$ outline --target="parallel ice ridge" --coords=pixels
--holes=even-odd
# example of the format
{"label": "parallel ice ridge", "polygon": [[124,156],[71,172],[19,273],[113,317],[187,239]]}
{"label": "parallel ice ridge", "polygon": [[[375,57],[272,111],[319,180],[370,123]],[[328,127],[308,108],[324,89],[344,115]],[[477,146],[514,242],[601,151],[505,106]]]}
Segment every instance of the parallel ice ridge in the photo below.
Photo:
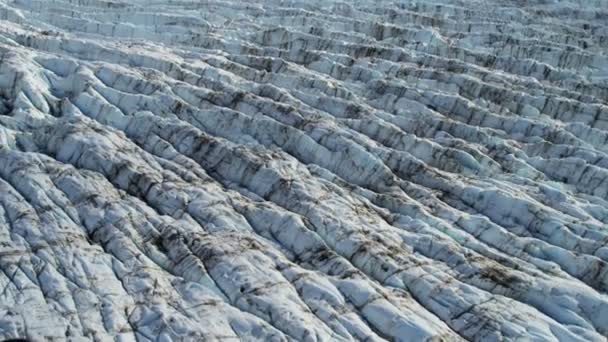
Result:
{"label": "parallel ice ridge", "polygon": [[313,341],[533,340],[607,341],[608,317],[608,0],[531,1],[511,0],[352,1],[0,0],[0,339],[130,341],[210,340]]}

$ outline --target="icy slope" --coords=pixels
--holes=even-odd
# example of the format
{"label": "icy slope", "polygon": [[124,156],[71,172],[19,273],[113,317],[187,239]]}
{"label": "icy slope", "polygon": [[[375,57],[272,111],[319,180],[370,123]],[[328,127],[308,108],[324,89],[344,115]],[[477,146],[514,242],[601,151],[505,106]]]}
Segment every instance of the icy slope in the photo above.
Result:
{"label": "icy slope", "polygon": [[532,1],[286,1],[0,0],[0,339],[132,341],[208,340],[313,341],[535,340],[606,341],[608,331],[608,0]]}

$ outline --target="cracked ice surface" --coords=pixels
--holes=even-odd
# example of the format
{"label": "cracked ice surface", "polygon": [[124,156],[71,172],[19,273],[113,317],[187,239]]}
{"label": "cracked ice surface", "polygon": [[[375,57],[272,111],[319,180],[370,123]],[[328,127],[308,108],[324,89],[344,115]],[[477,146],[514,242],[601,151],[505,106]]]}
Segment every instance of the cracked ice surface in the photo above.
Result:
{"label": "cracked ice surface", "polygon": [[608,322],[608,8],[607,0],[529,1],[298,1],[0,0],[0,339],[130,341],[212,340],[309,341],[539,340],[606,341]]}

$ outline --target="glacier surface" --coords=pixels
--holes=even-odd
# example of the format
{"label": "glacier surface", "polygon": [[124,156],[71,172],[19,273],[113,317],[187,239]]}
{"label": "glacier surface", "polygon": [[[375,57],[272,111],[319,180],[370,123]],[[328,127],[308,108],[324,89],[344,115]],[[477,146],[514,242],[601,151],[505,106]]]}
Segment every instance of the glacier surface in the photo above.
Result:
{"label": "glacier surface", "polygon": [[484,0],[375,1],[279,0],[235,1],[153,0],[0,0],[0,339],[23,338],[33,341],[441,341],[605,341],[608,334],[608,0]]}

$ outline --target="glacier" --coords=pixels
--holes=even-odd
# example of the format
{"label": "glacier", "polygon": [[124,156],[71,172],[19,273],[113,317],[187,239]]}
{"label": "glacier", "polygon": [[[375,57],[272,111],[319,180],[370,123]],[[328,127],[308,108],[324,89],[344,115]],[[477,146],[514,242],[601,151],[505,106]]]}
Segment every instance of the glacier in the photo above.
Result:
{"label": "glacier", "polygon": [[0,0],[0,325],[0,340],[67,341],[608,341],[608,0],[433,0],[424,1],[252,0]]}

